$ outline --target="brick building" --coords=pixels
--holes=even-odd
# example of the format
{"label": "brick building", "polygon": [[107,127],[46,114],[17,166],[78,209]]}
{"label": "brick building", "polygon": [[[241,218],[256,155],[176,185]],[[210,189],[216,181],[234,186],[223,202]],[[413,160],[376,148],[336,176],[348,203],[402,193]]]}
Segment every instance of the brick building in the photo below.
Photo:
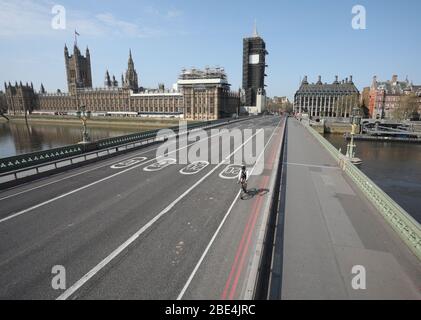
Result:
{"label": "brick building", "polygon": [[421,86],[417,86],[415,85],[407,79],[404,81],[399,81],[397,75],[393,75],[391,80],[383,81],[378,81],[376,76],[374,76],[370,89],[369,100],[369,114],[372,119],[388,119],[393,118],[393,112],[399,105],[402,96],[412,93],[415,93],[419,98],[419,106],[420,104],[419,113],[421,110]]}

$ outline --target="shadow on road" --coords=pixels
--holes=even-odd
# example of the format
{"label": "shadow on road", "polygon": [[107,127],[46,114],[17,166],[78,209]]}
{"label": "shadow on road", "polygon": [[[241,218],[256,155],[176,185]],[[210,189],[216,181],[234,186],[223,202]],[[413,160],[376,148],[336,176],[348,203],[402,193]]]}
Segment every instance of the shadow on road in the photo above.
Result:
{"label": "shadow on road", "polygon": [[253,188],[255,189],[250,189],[245,193],[242,194],[241,197],[242,200],[249,200],[253,198],[258,195],[261,196],[262,196],[268,193],[269,191],[269,189],[259,189]]}

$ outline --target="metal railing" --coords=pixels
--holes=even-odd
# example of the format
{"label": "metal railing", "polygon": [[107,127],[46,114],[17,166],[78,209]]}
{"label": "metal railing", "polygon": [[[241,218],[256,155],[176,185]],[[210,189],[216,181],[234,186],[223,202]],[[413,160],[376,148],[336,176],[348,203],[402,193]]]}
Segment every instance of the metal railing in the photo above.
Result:
{"label": "metal railing", "polygon": [[309,131],[325,148],[339,164],[341,168],[353,181],[383,216],[387,221],[419,259],[421,260],[421,225],[368,177],[352,163],[329,142],[315,130],[306,124],[305,126]]}
{"label": "metal railing", "polygon": [[[75,156],[94,151],[108,148],[155,137],[160,129],[143,132],[99,140],[91,143],[83,144],[77,144],[51,149],[4,158],[0,158],[0,174],[34,166]],[[208,121],[207,122],[195,123],[187,125],[187,129],[202,128],[206,126],[227,122],[229,120],[223,119],[222,120]],[[167,128],[177,132],[178,132],[179,126]]]}
{"label": "metal railing", "polygon": [[30,167],[39,164],[54,161],[60,159],[82,154],[84,151],[85,146],[80,144],[78,145],[73,145],[36,152],[15,156],[4,158],[0,158],[0,173],[3,173],[27,167]]}
{"label": "metal railing", "polygon": [[[105,157],[148,145],[157,141],[157,135],[160,129],[139,133],[122,136],[99,140],[93,143],[72,145],[18,156],[0,159],[0,186],[29,177],[37,176],[51,170],[55,170],[62,168]],[[207,129],[230,123],[233,123],[250,119],[249,117],[234,119],[224,119],[191,124],[187,126],[187,131],[194,131],[200,129]],[[179,126],[166,128],[173,131],[175,135],[179,135]]]}

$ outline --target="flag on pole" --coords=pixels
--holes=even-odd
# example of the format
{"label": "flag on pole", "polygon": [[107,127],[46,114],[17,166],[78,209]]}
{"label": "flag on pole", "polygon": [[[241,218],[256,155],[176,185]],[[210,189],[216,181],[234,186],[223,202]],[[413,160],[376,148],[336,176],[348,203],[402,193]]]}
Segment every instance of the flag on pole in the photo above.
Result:
{"label": "flag on pole", "polygon": [[77,36],[81,36],[80,35],[76,30],[76,28],[74,32],[75,32],[75,46],[77,46]]}

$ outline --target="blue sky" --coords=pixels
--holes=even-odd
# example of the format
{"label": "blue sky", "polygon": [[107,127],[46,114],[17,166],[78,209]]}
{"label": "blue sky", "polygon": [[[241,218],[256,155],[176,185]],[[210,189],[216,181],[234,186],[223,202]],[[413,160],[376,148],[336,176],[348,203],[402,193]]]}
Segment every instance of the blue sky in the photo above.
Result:
{"label": "blue sky", "polygon": [[[242,37],[251,35],[255,18],[261,36],[265,39],[268,51],[267,90],[269,96],[293,96],[298,87],[300,78],[307,74],[310,81],[317,81],[317,76],[321,74],[323,82],[332,82],[337,73],[341,79],[352,74],[359,90],[370,84],[373,74],[385,80],[397,73],[402,80],[407,76],[416,83],[421,84],[421,20],[419,16],[421,1],[417,0],[357,0],[297,0],[293,1],[269,0],[254,1],[218,0],[209,1],[195,0],[113,1],[109,0],[95,1],[22,1],[0,0],[0,81],[32,81],[37,89],[42,81],[48,92],[59,88],[67,91],[64,66],[63,49],[65,42],[71,48],[73,44],[73,34],[75,27],[81,35],[78,41],[81,50],[90,45],[94,86],[102,86],[106,68],[120,81],[121,73],[126,69],[129,48],[131,47],[141,86],[154,87],[161,81],[167,86],[173,85],[182,67],[220,66],[225,68],[233,89],[240,88],[242,73]],[[367,15],[367,30],[355,30],[351,27],[352,7],[357,4],[364,5]],[[52,9],[57,3],[66,9],[66,30],[51,29]]]}

